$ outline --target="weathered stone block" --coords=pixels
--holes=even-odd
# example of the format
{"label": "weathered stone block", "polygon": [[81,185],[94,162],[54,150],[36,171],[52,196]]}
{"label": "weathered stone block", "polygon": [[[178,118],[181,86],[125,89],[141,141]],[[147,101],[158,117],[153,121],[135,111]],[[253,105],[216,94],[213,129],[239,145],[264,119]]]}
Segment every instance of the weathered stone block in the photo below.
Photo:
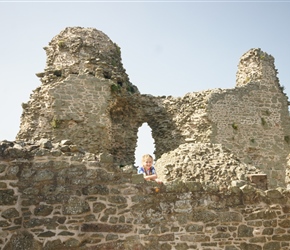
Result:
{"label": "weathered stone block", "polygon": [[121,196],[110,196],[108,199],[109,202],[114,203],[120,204],[127,203],[127,199],[125,197]]}
{"label": "weathered stone block", "polygon": [[110,208],[107,208],[104,212],[105,215],[109,215],[116,214],[117,210],[117,209],[113,207],[108,207]]}
{"label": "weathered stone block", "polygon": [[95,181],[98,182],[103,182],[112,181],[114,177],[114,174],[113,173],[109,173],[106,171],[102,169],[96,169],[95,172],[96,172],[96,176]]}
{"label": "weathered stone block", "polygon": [[182,241],[189,242],[208,242],[210,241],[210,237],[206,235],[200,235],[196,234],[198,235],[184,235],[180,236],[180,240]]}
{"label": "weathered stone block", "polygon": [[42,249],[42,244],[34,238],[32,234],[26,231],[17,231],[16,234],[13,234],[8,242],[3,249],[4,250],[9,250],[16,249],[23,250],[27,249],[34,250],[38,250]]}
{"label": "weathered stone block", "polygon": [[283,196],[279,190],[277,189],[271,189],[266,191],[265,190],[266,195],[271,199],[278,199],[283,198]]}
{"label": "weathered stone block", "polygon": [[46,216],[52,213],[53,209],[53,206],[47,205],[41,205],[37,206],[34,210],[34,215],[37,216]]}
{"label": "weathered stone block", "polygon": [[90,207],[88,203],[85,201],[77,197],[70,197],[67,203],[63,205],[63,214],[66,215],[80,214],[85,213],[89,211],[90,211]]}
{"label": "weathered stone block", "polygon": [[71,238],[69,239],[64,242],[64,246],[69,249],[72,248],[77,248],[80,244],[80,243],[77,239],[73,238]]}
{"label": "weathered stone block", "polygon": [[279,250],[281,249],[281,245],[280,242],[268,242],[264,244],[263,250]]}
{"label": "weathered stone block", "polygon": [[54,146],[52,146],[52,142],[49,140],[45,138],[43,138],[39,140],[38,143],[41,149],[42,148],[50,149]]}
{"label": "weathered stone block", "polygon": [[277,225],[277,220],[265,220],[267,221],[263,221],[263,226],[266,227],[276,227]]}
{"label": "weathered stone block", "polygon": [[95,195],[93,194],[107,195],[109,194],[109,190],[107,186],[108,185],[97,184],[93,184],[95,185],[91,185],[86,187],[82,189],[82,193],[85,195]]}
{"label": "weathered stone block", "polygon": [[0,190],[0,205],[12,205],[16,204],[16,202],[18,198],[19,197],[15,196],[14,191],[13,189],[7,189],[5,190]]}
{"label": "weathered stone block", "polygon": [[106,241],[109,241],[116,240],[120,237],[116,234],[109,234],[111,233],[107,234],[106,239]]}
{"label": "weathered stone block", "polygon": [[203,190],[202,184],[199,182],[190,181],[186,181],[185,184],[185,185],[188,189],[190,191],[194,192],[198,192]]}
{"label": "weathered stone block", "polygon": [[39,170],[41,171],[37,171],[34,177],[34,181],[43,181],[52,180],[54,177],[54,173],[52,171],[48,170]]}
{"label": "weathered stone block", "polygon": [[2,228],[7,227],[11,224],[9,223],[8,222],[8,221],[1,220],[0,223],[0,227]]}
{"label": "weathered stone block", "polygon": [[94,203],[93,206],[93,212],[95,213],[99,213],[105,209],[106,207],[107,206],[103,203],[97,202],[98,203]]}
{"label": "weathered stone block", "polygon": [[266,238],[267,237],[261,236],[263,237],[259,237],[255,236],[257,237],[253,237],[249,239],[249,242],[252,243],[263,243],[267,241]]}
{"label": "weathered stone block", "polygon": [[173,233],[168,234],[160,235],[158,238],[159,241],[174,241],[175,238]]}
{"label": "weathered stone block", "polygon": [[272,235],[274,230],[272,229],[274,228],[264,228],[262,232],[262,235]]}
{"label": "weathered stone block", "polygon": [[135,184],[144,183],[145,182],[143,174],[133,174],[132,177],[132,183]]}
{"label": "weathered stone block", "polygon": [[217,219],[218,217],[218,215],[210,211],[202,210],[194,210],[192,214],[193,216],[193,221],[203,221],[204,223],[211,222]]}
{"label": "weathered stone block", "polygon": [[7,156],[5,157],[16,158],[29,158],[33,155],[31,153],[26,151],[21,148],[23,147],[10,147],[5,150],[3,155]]}
{"label": "weathered stone block", "polygon": [[283,242],[281,241],[290,242],[290,234],[286,234],[284,235],[273,235],[272,238],[273,240]]}
{"label": "weathered stone block", "polygon": [[262,247],[260,245],[254,244],[250,244],[242,242],[240,245],[240,249],[243,250],[262,250]]}
{"label": "weathered stone block", "polygon": [[7,167],[8,165],[1,163],[0,164],[0,173],[3,173]]}
{"label": "weathered stone block", "polygon": [[177,250],[185,250],[190,249],[187,243],[177,243],[175,247]]}
{"label": "weathered stone block", "polygon": [[166,191],[169,192],[181,192],[185,191],[186,188],[184,183],[180,180],[176,179],[178,180],[175,180],[171,182],[167,183],[166,187]]}
{"label": "weathered stone block", "polygon": [[6,219],[11,219],[19,216],[19,212],[14,208],[10,208],[2,212],[1,216]]}
{"label": "weathered stone block", "polygon": [[225,250],[238,250],[238,248],[234,246],[225,246]]}
{"label": "weathered stone block", "polygon": [[188,232],[202,232],[203,230],[203,226],[198,224],[192,224],[194,225],[189,225],[185,227],[185,230]]}
{"label": "weathered stone block", "polygon": [[192,207],[191,202],[190,200],[179,200],[175,202],[174,207],[174,211],[178,213],[190,213],[192,211]]}
{"label": "weathered stone block", "polygon": [[289,219],[285,219],[287,220],[284,220],[278,223],[279,226],[283,228],[289,228],[290,226],[290,220]]}
{"label": "weathered stone block", "polygon": [[132,231],[133,230],[133,226],[128,224],[118,224],[114,225],[104,224],[96,223],[98,224],[83,224],[81,227],[81,231],[84,232],[103,232],[122,233],[128,233]]}
{"label": "weathered stone block", "polygon": [[246,216],[245,220],[257,220],[261,219],[266,220],[271,220],[277,218],[277,215],[275,211],[274,211],[268,210],[270,211],[262,211],[251,213],[247,218]]}
{"label": "weathered stone block", "polygon": [[33,218],[31,219],[26,220],[23,222],[23,226],[26,228],[30,228],[37,227],[43,225],[43,220],[42,220],[38,218]]}
{"label": "weathered stone block", "polygon": [[11,165],[13,166],[9,166],[7,169],[7,172],[5,178],[6,179],[7,179],[10,180],[8,179],[14,180],[18,179],[17,174],[19,173],[20,169],[21,168],[17,165]]}
{"label": "weathered stone block", "polygon": [[100,162],[105,163],[113,163],[114,161],[114,159],[112,155],[110,154],[105,153],[101,153],[99,156],[99,158]]}
{"label": "weathered stone block", "polygon": [[243,218],[242,215],[236,212],[221,212],[223,213],[218,213],[218,219],[222,222],[241,222]]}
{"label": "weathered stone block", "polygon": [[249,175],[248,176],[249,180],[255,185],[255,187],[263,190],[267,190],[267,175],[265,174],[251,174]]}
{"label": "weathered stone block", "polygon": [[238,237],[253,237],[253,228],[251,227],[249,227],[245,225],[240,225],[238,228]]}
{"label": "weathered stone block", "polygon": [[55,233],[50,231],[46,231],[46,232],[41,233],[37,236],[40,237],[44,237],[44,238],[48,237],[52,237],[56,235]]}
{"label": "weathered stone block", "polygon": [[61,231],[63,232],[58,233],[58,235],[65,236],[71,236],[76,235],[74,233],[66,231]]}
{"label": "weathered stone block", "polygon": [[231,236],[231,234],[229,233],[218,233],[211,236],[213,237],[211,238],[215,239],[226,238],[230,238]]}

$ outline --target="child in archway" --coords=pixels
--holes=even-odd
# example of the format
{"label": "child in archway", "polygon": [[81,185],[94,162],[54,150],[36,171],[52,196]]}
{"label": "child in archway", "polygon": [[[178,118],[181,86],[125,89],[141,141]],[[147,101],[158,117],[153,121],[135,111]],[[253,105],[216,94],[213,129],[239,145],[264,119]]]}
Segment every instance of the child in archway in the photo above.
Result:
{"label": "child in archway", "polygon": [[155,181],[160,184],[163,182],[161,180],[157,178],[157,174],[155,169],[153,165],[153,158],[151,155],[147,154],[146,154],[142,156],[142,166],[138,167],[137,173],[139,174],[143,174],[144,175],[144,179],[148,181]]}

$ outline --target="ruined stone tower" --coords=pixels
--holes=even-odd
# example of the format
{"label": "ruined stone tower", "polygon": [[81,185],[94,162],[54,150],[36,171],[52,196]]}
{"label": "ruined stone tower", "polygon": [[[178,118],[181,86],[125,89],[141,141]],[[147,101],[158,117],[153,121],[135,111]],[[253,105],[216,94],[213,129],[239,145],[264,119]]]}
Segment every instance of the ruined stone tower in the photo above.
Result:
{"label": "ruined stone tower", "polygon": [[[209,143],[220,144],[225,148],[236,154],[241,161],[255,166],[268,175],[269,186],[286,185],[285,176],[290,139],[290,126],[288,110],[288,99],[279,83],[276,73],[273,57],[258,49],[252,49],[241,57],[238,69],[236,86],[232,89],[217,89],[194,93],[189,93],[182,97],[156,97],[149,95],[141,95],[136,87],[130,82],[121,62],[120,48],[101,32],[93,29],[74,27],[67,28],[54,38],[45,49],[47,54],[47,64],[43,73],[38,73],[42,83],[40,87],[35,90],[28,103],[24,104],[20,130],[17,139],[33,139],[48,138],[56,142],[67,138],[90,152],[98,154],[103,152],[111,154],[116,162],[122,165],[133,164],[138,130],[143,123],[147,122],[152,130],[152,135],[155,141],[155,156],[157,160],[164,154],[172,152],[181,145],[187,143]],[[177,166],[173,161],[169,163]],[[195,151],[189,154],[194,155]]]}

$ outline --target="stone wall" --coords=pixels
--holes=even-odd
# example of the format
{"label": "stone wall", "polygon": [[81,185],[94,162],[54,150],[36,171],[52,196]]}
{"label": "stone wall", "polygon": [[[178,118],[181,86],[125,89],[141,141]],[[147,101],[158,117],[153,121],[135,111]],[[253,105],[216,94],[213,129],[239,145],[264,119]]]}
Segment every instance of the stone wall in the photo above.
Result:
{"label": "stone wall", "polygon": [[[10,142],[4,141],[0,143],[0,246],[2,250],[67,249],[191,249],[261,250],[290,249],[290,236],[289,232],[290,220],[290,191],[282,188],[264,190],[255,188],[254,183],[245,181],[243,186],[230,186],[225,190],[220,191],[215,187],[201,182],[175,179],[162,185],[151,182],[144,182],[143,177],[135,174],[135,169],[131,166],[120,168],[115,164],[112,156],[104,153],[97,155],[85,151],[67,139],[58,143],[43,139],[34,143],[29,143],[22,141]],[[208,174],[215,175],[208,170]],[[245,174],[252,173],[245,170]]]}
{"label": "stone wall", "polygon": [[212,141],[215,143],[220,143],[239,156],[239,158],[247,163],[251,163],[265,172],[268,176],[270,186],[285,186],[285,171],[289,177],[289,173],[286,169],[287,161],[287,157],[289,153],[289,141],[290,129],[288,105],[288,99],[279,83],[276,73],[274,62],[274,58],[258,49],[252,49],[243,55],[240,60],[237,75],[237,86],[233,89],[225,90],[221,93],[213,94],[209,100],[208,115],[213,124],[213,132]]}
{"label": "stone wall", "polygon": [[71,28],[67,28],[58,35],[52,39],[48,46],[44,48],[47,54],[47,58],[46,67],[43,72],[36,74],[40,77],[42,84],[32,93],[28,102],[22,104],[23,110],[20,129],[16,138],[26,140],[46,138],[56,141],[69,138],[83,148],[91,152],[107,152],[112,150],[112,133],[110,113],[110,107],[115,101],[112,97],[112,93],[126,95],[135,93],[139,93],[137,87],[131,84],[122,64],[120,48],[114,43],[102,32],[92,28],[86,28],[75,27]]}
{"label": "stone wall", "polygon": [[107,79],[100,79],[90,76],[84,78],[80,76],[70,75],[64,81],[42,86],[34,91],[27,105],[23,105],[22,125],[18,135],[19,138],[32,138],[38,140],[42,138],[69,138],[88,150],[93,151],[107,151],[111,146],[107,138],[110,138],[110,126],[111,122],[107,114],[108,105],[110,104],[109,95],[110,86]]}
{"label": "stone wall", "polygon": [[224,148],[221,144],[201,143],[186,143],[181,145],[176,149],[162,155],[157,161],[155,166],[158,170],[158,178],[162,180],[165,183],[177,180],[184,182],[189,181],[196,181],[201,183],[205,186],[209,186],[214,189],[220,191],[224,191],[233,186],[240,187],[246,184],[249,179],[254,176],[259,177],[261,182],[255,183],[256,187],[267,190],[267,179],[265,174],[258,168],[252,165],[240,161],[239,158],[230,151]]}

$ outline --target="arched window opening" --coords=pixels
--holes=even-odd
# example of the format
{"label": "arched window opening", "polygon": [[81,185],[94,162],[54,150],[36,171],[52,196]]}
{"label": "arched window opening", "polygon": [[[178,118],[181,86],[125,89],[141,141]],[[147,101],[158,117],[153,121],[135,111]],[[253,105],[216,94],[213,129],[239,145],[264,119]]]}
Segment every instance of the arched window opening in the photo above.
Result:
{"label": "arched window opening", "polygon": [[153,153],[155,149],[154,148],[154,140],[152,137],[152,131],[150,127],[149,127],[147,123],[143,123],[141,127],[138,129],[138,133],[137,135],[138,137],[137,142],[137,146],[135,152],[135,166],[140,166],[141,164],[141,159],[144,154],[149,154],[153,156],[154,159],[155,157]]}

